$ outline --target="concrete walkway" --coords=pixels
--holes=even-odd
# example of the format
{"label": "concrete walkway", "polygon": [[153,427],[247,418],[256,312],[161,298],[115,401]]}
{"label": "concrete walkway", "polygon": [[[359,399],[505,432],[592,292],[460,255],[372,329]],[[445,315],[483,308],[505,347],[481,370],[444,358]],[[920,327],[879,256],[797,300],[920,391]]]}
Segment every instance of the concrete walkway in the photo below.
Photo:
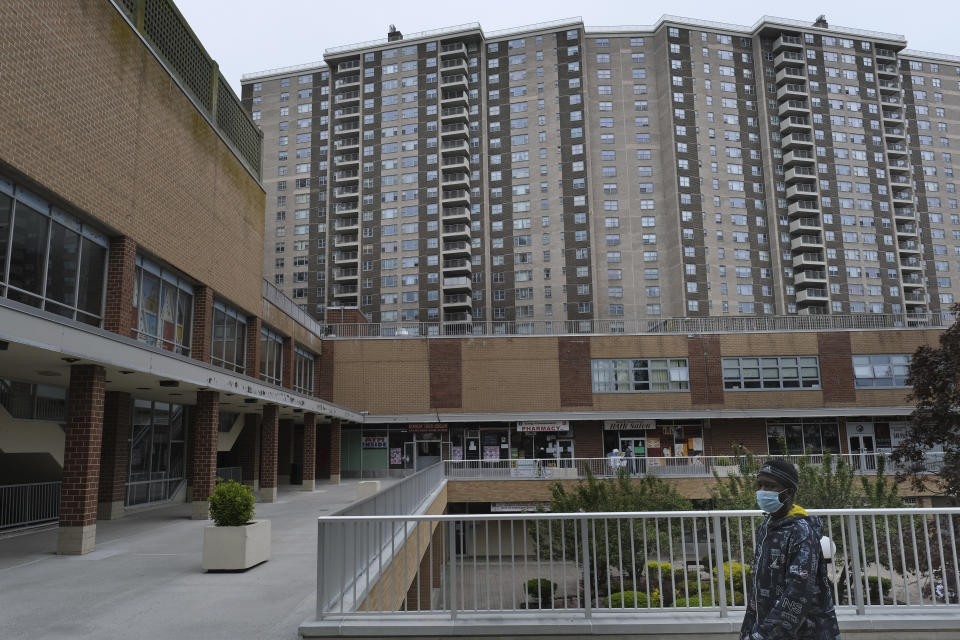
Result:
{"label": "concrete walkway", "polygon": [[[339,485],[319,484],[316,491],[307,493],[291,487],[281,489],[277,503],[256,505],[256,517],[272,520],[272,560],[244,573],[205,573],[201,568],[201,531],[209,522],[189,520],[191,504],[180,504],[129,514],[121,520],[98,522],[96,551],[84,556],[55,556],[57,529],[0,538],[0,637],[4,640],[35,639],[132,639],[175,638],[179,640],[210,639],[297,639],[297,628],[315,609],[317,516],[329,514],[355,501],[357,481],[345,481]],[[395,481],[382,480],[382,488]]]}

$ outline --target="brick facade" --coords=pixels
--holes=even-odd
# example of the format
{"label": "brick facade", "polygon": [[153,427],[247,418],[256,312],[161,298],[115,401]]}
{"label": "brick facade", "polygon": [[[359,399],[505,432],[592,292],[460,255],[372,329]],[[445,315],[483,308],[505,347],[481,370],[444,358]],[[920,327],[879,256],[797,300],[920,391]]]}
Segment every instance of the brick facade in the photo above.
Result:
{"label": "brick facade", "polygon": [[429,349],[429,367],[430,401],[431,408],[458,408],[462,407],[461,378],[462,361],[460,340],[454,339],[430,340],[428,345]]}
{"label": "brick facade", "polygon": [[592,402],[592,386],[590,338],[581,338],[563,337],[557,339],[558,345],[559,389],[561,406],[590,406]]}
{"label": "brick facade", "polygon": [[245,358],[245,368],[244,373],[248,376],[255,378],[259,378],[259,366],[261,341],[260,343],[262,323],[260,318],[256,316],[247,316],[246,321]]}
{"label": "brick facade", "polygon": [[578,421],[573,424],[573,433],[575,448],[575,457],[580,458],[599,458],[603,457],[603,440],[602,423],[599,421]]}
{"label": "brick facade", "polygon": [[70,379],[67,397],[67,410],[60,506],[58,554],[84,554],[94,550],[101,448],[104,415],[105,371],[102,366],[83,364],[75,364],[70,367]]}
{"label": "brick facade", "polygon": [[199,285],[194,287],[194,301],[192,325],[192,344],[191,355],[194,359],[204,362],[209,362],[211,354],[211,340],[213,305],[213,291],[209,286]]}
{"label": "brick facade", "polygon": [[711,419],[704,439],[705,455],[716,456],[730,455],[733,451],[733,447],[738,444],[743,446],[753,453],[765,456],[768,452],[768,444],[766,434],[766,420],[762,418],[743,418],[741,419]]}
{"label": "brick facade", "polygon": [[98,498],[98,519],[114,519],[122,516],[129,468],[130,435],[133,397],[128,393],[111,391],[105,393]]}
{"label": "brick facade", "polygon": [[856,402],[856,395],[850,335],[848,332],[817,333],[821,382],[824,402]]}
{"label": "brick facade", "polygon": [[132,305],[135,281],[136,259],[137,244],[130,238],[125,236],[111,238],[109,246],[103,329],[128,337],[134,337],[133,327],[137,326],[136,312]]}
{"label": "brick facade", "polygon": [[193,409],[192,447],[194,451],[191,490],[191,498],[194,506],[193,511],[193,519],[207,519],[209,512],[207,500],[212,493],[215,485],[216,473],[219,415],[219,391],[197,391],[196,404]]}
{"label": "brick facade", "polygon": [[243,482],[259,490],[259,481],[260,467],[259,463],[260,447],[260,426],[261,418],[259,414],[252,413],[244,415],[244,426],[235,445],[238,455],[238,461],[242,469]]}
{"label": "brick facade", "polygon": [[328,437],[329,463],[329,473],[331,482],[338,483],[340,478],[341,442],[341,421],[332,418],[327,433]]}
{"label": "brick facade", "polygon": [[302,481],[304,490],[312,490],[315,484],[316,466],[316,445],[317,441],[316,414],[308,411],[304,416],[302,453]]}
{"label": "brick facade", "polygon": [[282,343],[281,386],[288,389],[293,389],[294,385],[295,358],[294,343],[293,339],[289,337],[284,337]]}
{"label": "brick facade", "polygon": [[688,349],[687,353],[691,394],[691,401],[692,405],[717,404],[722,405],[724,401],[722,372],[722,366],[719,337],[714,335],[706,335],[687,339]]}
{"label": "brick facade", "polygon": [[334,397],[334,378],[336,347],[337,342],[333,340],[323,340],[321,347],[321,352],[320,357],[315,360],[315,379],[314,383],[316,396],[321,399],[330,400]]}
{"label": "brick facade", "polygon": [[276,500],[276,492],[278,483],[277,470],[278,438],[279,409],[277,405],[268,404],[264,406],[261,424],[260,471],[261,502],[272,502]]}

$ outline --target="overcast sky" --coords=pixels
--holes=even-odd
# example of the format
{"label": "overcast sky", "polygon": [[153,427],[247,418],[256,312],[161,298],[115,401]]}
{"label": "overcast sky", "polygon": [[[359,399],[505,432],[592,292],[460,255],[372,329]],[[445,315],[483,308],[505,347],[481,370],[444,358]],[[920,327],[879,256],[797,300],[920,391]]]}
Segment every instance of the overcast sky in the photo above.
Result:
{"label": "overcast sky", "polygon": [[702,0],[673,0],[661,3],[641,3],[634,0],[601,0],[584,4],[582,0],[474,0],[467,2],[431,2],[378,0],[174,0],[234,89],[239,93],[241,74],[322,60],[324,48],[385,37],[388,26],[394,23],[404,34],[478,21],[486,31],[580,16],[587,26],[629,25],[652,25],[663,13],[751,26],[764,14],[811,21],[824,12],[830,24],[906,35],[909,48],[960,55],[960,42],[957,37],[960,5],[956,0],[925,0],[915,5],[923,10],[911,10],[911,4],[900,0],[848,0],[840,2],[778,3],[744,0],[722,2]]}

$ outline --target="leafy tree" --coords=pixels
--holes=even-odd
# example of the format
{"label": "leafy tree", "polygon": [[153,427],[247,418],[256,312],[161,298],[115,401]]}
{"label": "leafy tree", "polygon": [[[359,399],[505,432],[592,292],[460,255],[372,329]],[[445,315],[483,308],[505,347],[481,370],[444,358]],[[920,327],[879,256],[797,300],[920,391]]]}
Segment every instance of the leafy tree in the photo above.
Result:
{"label": "leafy tree", "polygon": [[[960,425],[960,331],[960,325],[954,323],[939,336],[939,347],[921,346],[914,352],[909,369],[908,383],[912,385],[911,400],[915,405],[906,437],[893,453],[893,460],[898,467],[898,479],[910,481],[914,488],[932,490],[955,500],[960,496]],[[943,450],[943,461],[938,476],[930,475],[925,454],[938,444]],[[953,314],[960,314],[960,302],[950,307]]]}

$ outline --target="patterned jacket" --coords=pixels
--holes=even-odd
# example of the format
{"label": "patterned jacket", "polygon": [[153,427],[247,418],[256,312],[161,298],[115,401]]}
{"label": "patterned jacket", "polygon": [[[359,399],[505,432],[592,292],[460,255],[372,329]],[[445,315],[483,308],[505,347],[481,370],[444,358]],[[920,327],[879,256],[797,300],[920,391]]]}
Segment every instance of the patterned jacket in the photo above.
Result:
{"label": "patterned jacket", "polygon": [[831,593],[831,583],[828,577],[820,543],[822,525],[818,517],[810,516],[802,507],[794,505],[784,518],[766,517],[758,529],[747,608],[740,634],[741,640],[839,640],[840,636]]}

